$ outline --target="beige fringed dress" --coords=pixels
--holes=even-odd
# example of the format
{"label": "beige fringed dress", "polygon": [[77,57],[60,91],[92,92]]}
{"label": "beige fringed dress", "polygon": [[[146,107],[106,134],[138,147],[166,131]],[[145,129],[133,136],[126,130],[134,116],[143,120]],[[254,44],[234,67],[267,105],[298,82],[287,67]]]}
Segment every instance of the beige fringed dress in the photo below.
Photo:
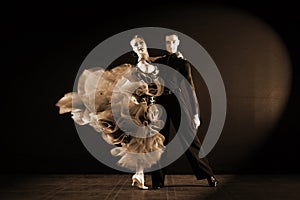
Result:
{"label": "beige fringed dress", "polygon": [[61,114],[70,112],[75,122],[80,125],[90,125],[98,132],[102,134],[103,138],[110,144],[115,145],[111,152],[113,156],[120,156],[118,163],[119,165],[129,169],[135,170],[137,165],[143,168],[149,168],[158,162],[164,150],[164,136],[158,131],[163,128],[164,124],[163,120],[161,119],[163,110],[157,105],[155,99],[162,95],[163,91],[162,81],[159,77],[159,71],[156,65],[154,71],[150,73],[144,73],[138,68],[129,64],[125,64],[109,70],[105,70],[101,68],[93,68],[84,70],[79,79],[77,92],[71,92],[66,94],[56,104],[59,108],[59,113]]}

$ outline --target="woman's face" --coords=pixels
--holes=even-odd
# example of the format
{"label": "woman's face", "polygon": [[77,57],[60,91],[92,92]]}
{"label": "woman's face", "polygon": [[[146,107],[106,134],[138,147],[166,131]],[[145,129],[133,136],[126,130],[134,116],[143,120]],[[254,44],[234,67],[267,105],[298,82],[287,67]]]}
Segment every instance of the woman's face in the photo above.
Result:
{"label": "woman's face", "polygon": [[131,45],[133,49],[133,51],[139,55],[146,54],[147,54],[147,46],[144,40],[140,38],[136,38],[131,41]]}

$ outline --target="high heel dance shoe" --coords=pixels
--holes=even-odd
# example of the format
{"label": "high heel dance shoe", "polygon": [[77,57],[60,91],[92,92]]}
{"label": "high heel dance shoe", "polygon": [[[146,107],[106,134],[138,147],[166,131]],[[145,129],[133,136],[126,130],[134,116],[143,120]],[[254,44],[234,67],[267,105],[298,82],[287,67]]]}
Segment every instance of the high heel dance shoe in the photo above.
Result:
{"label": "high heel dance shoe", "polygon": [[143,175],[139,175],[135,174],[134,176],[133,174],[132,181],[132,186],[136,185],[135,184],[135,182],[138,188],[147,190],[148,188],[148,187],[144,185],[144,179]]}

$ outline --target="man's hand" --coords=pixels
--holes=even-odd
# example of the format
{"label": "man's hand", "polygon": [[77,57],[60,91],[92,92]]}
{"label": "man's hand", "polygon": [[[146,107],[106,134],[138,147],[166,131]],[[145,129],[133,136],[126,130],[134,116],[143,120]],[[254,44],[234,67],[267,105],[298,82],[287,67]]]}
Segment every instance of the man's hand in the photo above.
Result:
{"label": "man's hand", "polygon": [[200,121],[199,116],[197,113],[195,116],[194,114],[193,121],[193,126],[196,130],[200,125]]}

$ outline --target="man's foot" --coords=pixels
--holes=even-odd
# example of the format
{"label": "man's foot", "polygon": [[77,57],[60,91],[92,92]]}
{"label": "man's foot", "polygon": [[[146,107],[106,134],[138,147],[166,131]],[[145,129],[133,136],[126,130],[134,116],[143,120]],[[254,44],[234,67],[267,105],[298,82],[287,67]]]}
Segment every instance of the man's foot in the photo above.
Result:
{"label": "man's foot", "polygon": [[152,183],[152,188],[154,189],[158,189],[163,187],[164,185],[164,184],[160,182],[155,182],[157,183]]}
{"label": "man's foot", "polygon": [[210,187],[216,187],[218,182],[217,181],[215,177],[213,176],[211,176],[207,178],[208,183]]}

